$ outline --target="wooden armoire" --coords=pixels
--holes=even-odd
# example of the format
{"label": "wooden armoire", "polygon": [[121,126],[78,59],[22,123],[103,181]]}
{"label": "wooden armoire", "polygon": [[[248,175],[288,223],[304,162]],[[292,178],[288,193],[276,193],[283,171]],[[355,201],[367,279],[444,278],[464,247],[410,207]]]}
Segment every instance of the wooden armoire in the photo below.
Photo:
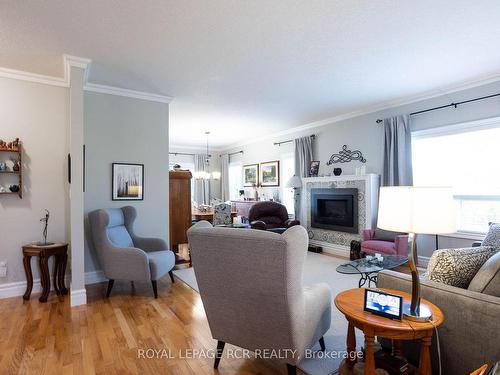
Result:
{"label": "wooden armoire", "polygon": [[192,221],[191,204],[191,181],[192,175],[190,171],[169,171],[169,212],[170,234],[170,246],[174,252],[178,252],[178,244],[188,244],[187,231],[191,225]]}

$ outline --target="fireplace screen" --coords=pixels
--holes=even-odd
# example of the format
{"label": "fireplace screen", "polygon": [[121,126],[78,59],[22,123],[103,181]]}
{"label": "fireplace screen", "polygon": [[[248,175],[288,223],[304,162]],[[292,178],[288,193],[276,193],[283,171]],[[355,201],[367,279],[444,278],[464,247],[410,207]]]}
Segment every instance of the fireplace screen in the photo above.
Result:
{"label": "fireplace screen", "polygon": [[353,189],[334,188],[332,189],[311,189],[311,226],[315,228],[319,228],[350,233],[358,233],[358,189]]}

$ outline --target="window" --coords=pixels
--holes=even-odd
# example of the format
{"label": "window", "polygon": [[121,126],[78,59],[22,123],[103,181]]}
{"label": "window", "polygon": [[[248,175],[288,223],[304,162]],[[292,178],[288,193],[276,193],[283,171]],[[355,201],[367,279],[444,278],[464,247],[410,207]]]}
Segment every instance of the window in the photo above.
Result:
{"label": "window", "polygon": [[291,188],[286,188],[285,186],[288,181],[294,174],[295,170],[295,166],[294,153],[292,152],[290,153],[286,153],[281,155],[280,169],[281,176],[280,177],[280,184],[282,201],[281,203],[286,207],[289,214],[294,214],[294,190]]}
{"label": "window", "polygon": [[239,196],[239,190],[241,190],[243,185],[242,168],[242,161],[229,161],[229,171],[228,169],[229,177],[228,175],[229,182],[229,192],[230,200],[237,200]]}
{"label": "window", "polygon": [[500,117],[481,121],[416,132],[412,134],[413,179],[416,186],[451,186],[457,206],[457,232],[484,233],[488,230],[488,222],[500,222],[500,178],[499,167],[500,133]]}

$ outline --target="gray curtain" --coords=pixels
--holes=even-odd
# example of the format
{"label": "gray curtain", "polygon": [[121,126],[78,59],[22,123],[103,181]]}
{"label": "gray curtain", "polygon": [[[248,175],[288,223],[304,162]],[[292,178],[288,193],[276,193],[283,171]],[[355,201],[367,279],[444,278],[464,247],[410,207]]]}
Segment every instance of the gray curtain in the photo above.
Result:
{"label": "gray curtain", "polygon": [[[295,139],[294,142],[295,171],[295,175],[301,177],[309,177],[310,164],[313,159],[312,138],[309,136]],[[294,209],[295,219],[299,219],[300,215],[300,189],[294,189],[295,194],[294,197]]]}
{"label": "gray curtain", "polygon": [[312,138],[310,136],[298,138],[293,141],[295,146],[294,150],[295,158],[295,175],[302,177],[309,177],[310,164],[313,159]]}
{"label": "gray curtain", "polygon": [[220,156],[221,166],[221,200],[225,202],[226,201],[230,200],[229,181],[229,156],[228,154],[224,154]]}
{"label": "gray curtain", "polygon": [[[193,200],[198,204],[210,204],[210,182],[208,179],[194,178],[194,195]],[[197,174],[197,172],[208,172],[208,166],[205,161],[208,155],[196,154],[194,157],[194,165],[195,177]]]}
{"label": "gray curtain", "polygon": [[384,186],[410,186],[413,184],[412,171],[412,163],[410,115],[400,115],[383,120],[384,132],[384,157],[383,180],[382,182]]}

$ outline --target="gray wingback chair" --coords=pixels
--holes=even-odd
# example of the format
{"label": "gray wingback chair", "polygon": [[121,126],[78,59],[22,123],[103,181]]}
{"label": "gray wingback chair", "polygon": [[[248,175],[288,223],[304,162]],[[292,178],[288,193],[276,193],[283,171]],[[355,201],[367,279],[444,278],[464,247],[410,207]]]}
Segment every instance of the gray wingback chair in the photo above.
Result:
{"label": "gray wingback chair", "polygon": [[168,248],[165,240],[157,238],[146,238],[137,236],[132,228],[137,215],[136,208],[129,206],[120,208],[102,209],[93,211],[88,214],[93,242],[105,275],[109,279],[106,297],[109,297],[115,280],[151,281],[155,298],[157,298],[157,280],[169,272],[172,283],[174,282],[172,270],[175,264],[175,257],[173,252]]}
{"label": "gray wingback chair", "polygon": [[325,350],[323,335],[330,327],[332,295],[327,284],[319,284],[305,289],[302,282],[303,267],[307,252],[308,238],[306,230],[300,226],[294,226],[282,234],[259,230],[212,227],[207,221],[200,221],[188,230],[188,235],[195,274],[213,338],[218,340],[214,369],[218,367],[225,343],[227,342],[252,351],[266,349],[281,350],[282,360],[286,362],[289,374],[296,374],[296,364],[304,357],[305,351],[319,341],[322,349]]}

